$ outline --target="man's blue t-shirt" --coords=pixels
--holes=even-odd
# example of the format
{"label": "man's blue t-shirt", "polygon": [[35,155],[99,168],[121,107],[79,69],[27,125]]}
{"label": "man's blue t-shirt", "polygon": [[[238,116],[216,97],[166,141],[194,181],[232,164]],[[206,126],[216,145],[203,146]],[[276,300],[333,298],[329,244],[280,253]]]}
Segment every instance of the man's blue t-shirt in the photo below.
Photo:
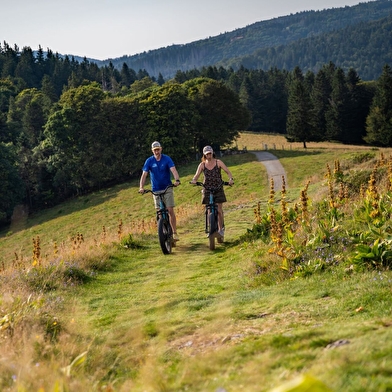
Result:
{"label": "man's blue t-shirt", "polygon": [[156,156],[151,156],[146,160],[142,170],[150,173],[150,178],[152,189],[155,192],[163,190],[171,183],[171,173],[170,168],[175,166],[171,158],[167,155],[161,154],[161,158],[158,162],[155,157]]}

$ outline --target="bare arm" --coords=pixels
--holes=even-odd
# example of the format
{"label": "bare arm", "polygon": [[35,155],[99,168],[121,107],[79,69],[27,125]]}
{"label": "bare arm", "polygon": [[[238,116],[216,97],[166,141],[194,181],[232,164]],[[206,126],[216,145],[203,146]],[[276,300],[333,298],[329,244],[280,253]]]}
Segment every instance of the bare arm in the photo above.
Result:
{"label": "bare arm", "polygon": [[144,186],[148,173],[148,172],[143,171],[142,175],[141,175],[139,187],[139,192],[142,193],[144,192]]}
{"label": "bare arm", "polygon": [[194,176],[191,182],[191,183],[195,184],[197,181],[203,169],[203,163],[200,163]]}
{"label": "bare arm", "polygon": [[175,167],[176,166],[171,167],[170,169],[173,175],[175,180],[175,184],[173,185],[177,186],[181,184],[180,183],[179,175],[176,168]]}
{"label": "bare arm", "polygon": [[218,160],[218,167],[222,168],[227,174],[229,178],[229,183],[230,185],[234,184],[234,180],[231,172],[225,164],[220,160]]}

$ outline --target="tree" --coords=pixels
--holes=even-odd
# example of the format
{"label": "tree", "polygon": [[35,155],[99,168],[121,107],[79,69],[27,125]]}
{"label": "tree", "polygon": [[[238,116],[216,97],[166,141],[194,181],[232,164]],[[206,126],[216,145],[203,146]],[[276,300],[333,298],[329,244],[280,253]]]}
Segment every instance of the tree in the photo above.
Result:
{"label": "tree", "polygon": [[347,74],[346,81],[347,79],[348,97],[349,95],[348,101],[347,116],[345,138],[341,141],[352,144],[358,144],[363,143],[363,138],[366,134],[366,118],[368,115],[372,97],[371,90],[367,88],[367,84],[363,83],[355,70],[351,68]]}
{"label": "tree", "polygon": [[97,162],[100,158],[100,149],[96,147],[100,140],[102,129],[102,105],[105,95],[97,83],[93,83],[68,90],[62,94],[59,102],[58,109],[51,114],[45,126],[45,139],[41,144],[39,150],[49,172],[52,173],[54,186],[58,189],[63,197],[67,197],[75,192],[79,193],[91,188],[103,181],[104,174],[96,170]]}
{"label": "tree", "polygon": [[332,88],[330,98],[330,103],[326,113],[326,139],[331,140],[347,142],[349,140],[349,136],[347,135],[348,113],[349,102],[348,97],[348,89],[344,72],[342,68],[338,67],[334,73],[331,84]]}
{"label": "tree", "polygon": [[246,130],[250,123],[250,114],[247,108],[241,104],[239,97],[236,93],[227,87],[221,82],[205,78],[197,78],[184,83],[184,87],[188,90],[188,95],[195,103],[198,113],[199,122],[195,136],[195,147],[200,149],[205,142],[219,146],[223,146],[231,143],[237,137],[239,130]]}
{"label": "tree", "polygon": [[151,78],[149,77],[145,77],[140,80],[137,80],[131,85],[130,90],[133,93],[137,93],[147,89],[153,86],[156,86],[157,84],[158,83],[153,82]]}
{"label": "tree", "polygon": [[332,88],[330,82],[330,80],[327,75],[325,69],[321,69],[316,75],[312,90],[311,97],[312,103],[314,110],[314,122],[315,130],[318,134],[322,135],[326,135],[326,113],[328,109],[330,104],[330,100],[329,100]]}
{"label": "tree", "polygon": [[160,73],[159,73],[157,81],[158,85],[162,86],[165,82],[165,81],[162,74]]}
{"label": "tree", "polygon": [[159,140],[164,147],[165,151],[177,161],[187,161],[193,152],[193,136],[198,128],[199,115],[194,102],[188,97],[186,88],[182,85],[177,83],[168,83],[160,87],[145,91],[138,100],[140,104],[141,117],[143,122],[141,125],[141,132],[144,136],[145,140],[141,150],[146,154],[151,151],[149,147],[153,140]]}
{"label": "tree", "polygon": [[7,117],[10,104],[13,98],[17,95],[18,89],[16,85],[9,79],[0,79],[0,142],[8,142],[12,141],[12,137],[9,131],[7,124]]}
{"label": "tree", "polygon": [[319,137],[314,131],[314,123],[313,110],[310,98],[310,93],[306,87],[302,72],[297,66],[292,73],[290,83],[289,81],[288,104],[287,129],[287,139],[290,141],[302,142],[305,149],[307,147],[306,143],[310,141],[318,141]]}
{"label": "tree", "polygon": [[391,147],[392,145],[392,71],[390,66],[386,64],[384,67],[381,75],[377,82],[377,86],[375,94],[366,123],[366,129],[367,133],[364,139],[366,142],[372,145]]}
{"label": "tree", "polygon": [[123,181],[129,178],[129,173],[139,171],[145,159],[144,149],[146,136],[144,132],[141,132],[143,121],[141,115],[140,104],[138,100],[130,97],[114,98],[108,97],[101,102],[100,128],[96,129],[95,144],[95,161],[91,170],[93,177],[100,180],[101,184],[112,182]]}
{"label": "tree", "polygon": [[17,155],[17,159],[19,174],[25,184],[26,196],[30,209],[40,202],[40,198],[42,189],[41,176],[43,168],[41,168],[32,152],[39,144],[43,139],[43,132],[51,107],[51,100],[36,88],[23,90],[17,97],[10,108],[8,116],[8,127],[14,135],[14,141]]}
{"label": "tree", "polygon": [[0,143],[0,224],[7,223],[12,215],[14,207],[22,201],[24,193],[23,191],[24,187],[23,183],[17,172],[16,165],[15,166],[16,157],[11,144]]}
{"label": "tree", "polygon": [[35,60],[34,55],[32,49],[28,47],[24,47],[18,61],[15,71],[15,76],[22,79],[26,82],[28,87],[38,87],[39,83],[38,76],[38,69],[35,65]]}
{"label": "tree", "polygon": [[120,73],[121,82],[122,86],[128,87],[128,88],[134,83],[136,79],[136,75],[135,71],[129,69],[128,65],[124,62]]}

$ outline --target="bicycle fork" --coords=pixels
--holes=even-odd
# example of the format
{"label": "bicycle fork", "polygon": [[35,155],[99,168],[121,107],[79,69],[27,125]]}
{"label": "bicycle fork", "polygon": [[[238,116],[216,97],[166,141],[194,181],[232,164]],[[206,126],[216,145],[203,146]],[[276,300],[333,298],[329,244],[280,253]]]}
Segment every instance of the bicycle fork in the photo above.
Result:
{"label": "bicycle fork", "polygon": [[209,234],[212,229],[210,226],[210,224],[211,220],[209,219],[211,214],[215,214],[217,220],[217,206],[214,201],[214,199],[212,193],[210,193],[210,198],[209,203],[210,204],[206,205],[205,212],[205,232]]}

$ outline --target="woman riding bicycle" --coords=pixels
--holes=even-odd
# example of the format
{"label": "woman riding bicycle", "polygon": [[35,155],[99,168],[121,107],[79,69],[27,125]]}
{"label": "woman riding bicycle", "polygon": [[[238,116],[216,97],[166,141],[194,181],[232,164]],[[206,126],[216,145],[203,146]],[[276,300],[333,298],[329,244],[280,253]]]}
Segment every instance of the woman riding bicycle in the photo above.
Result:
{"label": "woman riding bicycle", "polygon": [[[221,169],[223,169],[227,174],[229,178],[229,185],[233,185],[234,183],[233,177],[230,171],[227,167],[221,160],[217,159],[211,146],[205,146],[203,149],[203,154],[202,161],[198,166],[197,170],[191,182],[192,184],[196,184],[197,180],[203,171],[204,177],[204,183],[207,188],[217,188],[222,182]],[[223,187],[215,193],[215,201],[218,206],[218,231],[221,236],[224,236],[223,217],[223,203],[227,201],[226,198]],[[209,204],[209,191],[203,188],[202,204]]]}

